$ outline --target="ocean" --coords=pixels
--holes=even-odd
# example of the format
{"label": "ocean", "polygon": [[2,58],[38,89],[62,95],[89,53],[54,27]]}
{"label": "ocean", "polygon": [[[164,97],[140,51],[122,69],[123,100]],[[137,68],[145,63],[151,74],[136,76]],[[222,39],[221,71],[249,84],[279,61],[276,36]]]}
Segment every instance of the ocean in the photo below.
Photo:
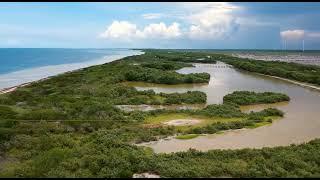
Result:
{"label": "ocean", "polygon": [[126,49],[69,49],[47,48],[2,48],[0,51],[0,89],[2,89],[38,80],[66,72],[94,65],[103,64],[109,62],[128,56],[140,54],[142,53],[141,51]]}

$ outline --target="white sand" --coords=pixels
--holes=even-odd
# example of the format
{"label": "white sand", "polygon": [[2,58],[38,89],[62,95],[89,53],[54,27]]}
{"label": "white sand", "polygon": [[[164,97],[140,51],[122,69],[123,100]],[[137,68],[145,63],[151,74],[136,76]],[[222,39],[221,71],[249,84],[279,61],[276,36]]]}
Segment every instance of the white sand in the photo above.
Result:
{"label": "white sand", "polygon": [[128,56],[135,55],[143,54],[144,53],[140,51],[130,50],[126,52],[123,52],[123,54],[117,55],[108,55],[102,58],[84,62],[66,64],[52,65],[31,68],[17,71],[8,73],[6,74],[0,74],[0,89],[10,88],[16,86],[18,86],[24,83],[29,83],[60,74],[84,68],[95,65],[99,65],[111,62],[115,60],[123,58]]}

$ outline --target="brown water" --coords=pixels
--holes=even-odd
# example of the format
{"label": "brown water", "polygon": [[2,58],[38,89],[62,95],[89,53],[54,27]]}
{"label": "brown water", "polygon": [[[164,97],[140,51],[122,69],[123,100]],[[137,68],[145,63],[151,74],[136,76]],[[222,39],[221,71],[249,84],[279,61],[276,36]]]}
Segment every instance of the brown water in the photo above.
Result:
{"label": "brown water", "polygon": [[228,131],[222,134],[218,134],[203,136],[188,140],[182,140],[171,138],[168,140],[162,140],[155,142],[144,143],[140,145],[152,147],[155,152],[171,152],[184,151],[192,148],[205,151],[212,149],[227,149],[254,148],[269,147],[286,145],[303,143],[320,137],[320,91],[305,88],[282,80],[237,70],[226,66],[219,61],[216,65],[200,64],[196,64],[196,67],[190,67],[179,70],[180,73],[187,73],[206,72],[210,73],[211,77],[209,84],[205,85],[158,85],[152,84],[142,85],[134,85],[140,90],[153,89],[157,92],[164,92],[168,93],[177,92],[185,92],[189,90],[198,90],[207,93],[207,103],[210,104],[222,103],[223,96],[237,90],[246,90],[260,92],[268,91],[284,93],[290,96],[291,100],[289,103],[279,103],[268,105],[247,106],[240,108],[244,111],[259,110],[269,107],[276,107],[285,112],[284,118],[269,125],[253,129],[245,129]]}

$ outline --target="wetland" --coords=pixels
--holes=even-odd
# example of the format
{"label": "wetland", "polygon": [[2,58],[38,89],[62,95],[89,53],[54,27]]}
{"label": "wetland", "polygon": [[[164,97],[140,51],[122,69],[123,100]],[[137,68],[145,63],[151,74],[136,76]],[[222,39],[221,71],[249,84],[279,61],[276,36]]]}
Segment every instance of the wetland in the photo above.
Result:
{"label": "wetland", "polygon": [[[277,71],[263,71],[259,68],[253,68],[255,61],[207,52],[183,52],[164,50],[143,50],[144,54],[126,57],[106,64],[89,67],[48,78],[40,82],[35,82],[0,95],[0,145],[1,151],[0,173],[1,177],[129,177],[145,174],[163,177],[316,177],[320,174],[319,148],[320,126],[320,92],[315,89],[306,88],[284,80],[271,77],[277,75]],[[278,68],[291,73],[282,73],[282,78],[286,75],[289,79],[317,85],[319,67],[303,65],[281,63]],[[266,62],[265,69],[274,66],[275,62]]]}

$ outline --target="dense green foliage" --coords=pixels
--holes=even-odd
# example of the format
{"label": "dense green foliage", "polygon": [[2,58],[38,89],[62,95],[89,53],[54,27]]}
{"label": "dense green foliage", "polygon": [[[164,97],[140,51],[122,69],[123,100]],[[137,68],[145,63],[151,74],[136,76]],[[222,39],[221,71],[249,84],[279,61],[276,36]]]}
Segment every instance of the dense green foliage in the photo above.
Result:
{"label": "dense green foliage", "polygon": [[[132,105],[149,104],[154,105],[167,104],[183,104],[206,103],[206,95],[202,92],[172,93],[174,94],[156,93],[152,90],[146,91],[139,91],[133,87],[131,87],[121,84],[125,81],[138,81],[170,84],[208,82],[210,78],[209,74],[205,73],[193,74],[180,74],[174,71],[179,68],[193,66],[190,64],[169,61],[166,59],[156,61],[148,58],[153,57],[149,52],[144,55],[127,57],[117,61],[99,66],[95,66],[53,77],[47,80],[39,82],[35,82],[28,86],[19,88],[15,91],[4,95],[0,95],[0,110],[6,108],[0,117],[4,119],[39,120],[110,120],[131,121],[131,117],[127,116],[113,105],[125,104]],[[13,111],[7,105],[16,106]]]}
{"label": "dense green foliage", "polygon": [[258,93],[254,92],[246,91],[234,91],[234,92],[223,97],[224,104],[225,103],[234,103],[240,105],[245,105],[262,104],[273,103],[285,101],[289,101],[290,100],[289,96],[286,95],[281,93],[267,92]]}
{"label": "dense green foliage", "polygon": [[156,61],[154,62],[146,62],[139,64],[143,67],[152,68],[163,70],[176,70],[180,69],[184,67],[192,67],[192,65],[190,64],[177,62],[173,63],[170,61]]}
{"label": "dense green foliage", "polygon": [[203,127],[198,127],[190,129],[182,133],[189,134],[213,134],[222,131],[232,129],[239,129],[249,127],[254,127],[259,123],[265,122],[269,123],[273,121],[268,117],[281,117],[284,115],[282,111],[272,108],[265,109],[259,112],[251,112],[248,114],[243,113],[238,109],[234,106],[227,104],[222,105],[210,105],[202,110],[197,110],[192,114],[199,114],[204,115],[210,117],[225,117],[229,118],[236,117],[241,117],[244,119],[239,121],[225,122],[221,122],[213,123]]}
{"label": "dense green foliage", "polygon": [[[173,52],[151,50],[142,55],[129,57],[103,65],[95,66],[53,77],[49,79],[19,88],[15,91],[0,96],[0,177],[132,177],[133,173],[151,172],[159,174],[163,177],[215,177],[220,176],[245,177],[282,177],[295,176],[304,177],[319,176],[320,154],[320,141],[316,140],[306,144],[296,146],[273,148],[265,148],[261,150],[246,149],[242,150],[215,150],[207,152],[190,151],[170,154],[156,154],[145,148],[136,146],[132,143],[145,142],[155,140],[180,133],[177,129],[171,126],[162,126],[150,128],[143,126],[145,118],[171,112],[209,117],[234,118],[242,118],[242,121],[219,123],[213,123],[200,128],[191,128],[189,133],[213,133],[223,130],[252,126],[258,123],[268,121],[269,116],[283,116],[282,112],[276,109],[267,109],[260,112],[242,113],[237,104],[227,103],[219,105],[210,105],[203,109],[195,110],[157,110],[146,112],[124,112],[114,106],[124,104],[156,104],[205,103],[206,95],[198,91],[168,94],[151,91],[139,91],[122,83],[129,80],[171,84],[201,82],[208,82],[209,77],[206,73],[187,75],[182,75],[173,71],[180,68],[191,66],[189,62],[214,63],[216,58],[221,60],[222,55],[214,55],[202,53]],[[132,73],[134,80],[126,73]]]}
{"label": "dense green foliage", "polygon": [[176,72],[172,71],[165,71],[153,68],[147,68],[135,67],[125,73],[125,79],[128,81],[140,81],[152,83],[165,84],[172,84],[193,83],[208,83],[210,79],[210,75],[208,73],[204,73],[180,74]]}
{"label": "dense green foliage", "polygon": [[195,113],[202,115],[210,117],[223,117],[227,118],[236,117],[243,117],[244,115],[245,114],[240,111],[239,107],[233,104],[228,104],[224,103],[226,104],[216,105],[217,104],[208,105],[206,108],[199,110]]}
{"label": "dense green foliage", "polygon": [[282,62],[278,61],[269,61],[255,60],[225,56],[223,59],[223,61],[234,66],[236,68],[242,69],[247,71],[259,73],[267,75],[276,76],[293,80],[310,83],[318,85],[320,85],[320,67],[316,65],[307,65],[295,63]]}
{"label": "dense green foliage", "polygon": [[160,93],[160,95],[166,98],[164,101],[165,104],[183,104],[181,103],[190,104],[198,104],[205,103],[207,98],[205,93],[198,91],[189,91],[185,93],[174,93],[170,94]]}
{"label": "dense green foliage", "polygon": [[127,92],[126,96],[120,97],[115,102],[115,104],[137,105],[145,104],[152,105],[161,105],[182,104],[198,104],[205,103],[206,101],[206,95],[204,92],[196,91],[189,91],[185,93],[173,93],[169,94],[165,93],[160,93],[156,94],[153,90],[139,91],[135,90],[135,88],[131,87],[133,88],[126,88],[128,91],[128,89],[132,90],[131,92]]}
{"label": "dense green foliage", "polygon": [[270,148],[264,148],[260,150],[254,149],[232,150],[213,150],[206,152],[202,152],[191,150],[183,153],[165,154],[159,155],[157,159],[154,161],[154,166],[150,171],[156,172],[160,174],[164,177],[319,177],[320,173],[320,162],[319,160],[320,154],[319,150],[320,146],[320,140],[314,140],[309,143],[297,146]]}
{"label": "dense green foliage", "polygon": [[5,168],[1,169],[0,177],[114,177],[131,177],[133,173],[151,172],[158,174],[162,177],[261,177],[318,177],[320,174],[320,140],[315,140],[306,144],[283,147],[256,149],[230,150],[211,150],[207,152],[202,152],[191,150],[187,152],[183,152],[168,154],[154,154],[148,151],[126,143],[125,138],[130,132],[130,130],[122,131],[118,129],[108,130],[100,130],[90,133],[69,132],[63,124],[49,123],[35,123],[31,126],[19,127],[21,129],[28,127],[32,134],[27,133],[19,134],[10,142],[12,158],[17,158],[17,160],[8,160]]}
{"label": "dense green foliage", "polygon": [[11,107],[4,106],[0,106],[0,119],[15,119],[17,113],[10,108]]}

